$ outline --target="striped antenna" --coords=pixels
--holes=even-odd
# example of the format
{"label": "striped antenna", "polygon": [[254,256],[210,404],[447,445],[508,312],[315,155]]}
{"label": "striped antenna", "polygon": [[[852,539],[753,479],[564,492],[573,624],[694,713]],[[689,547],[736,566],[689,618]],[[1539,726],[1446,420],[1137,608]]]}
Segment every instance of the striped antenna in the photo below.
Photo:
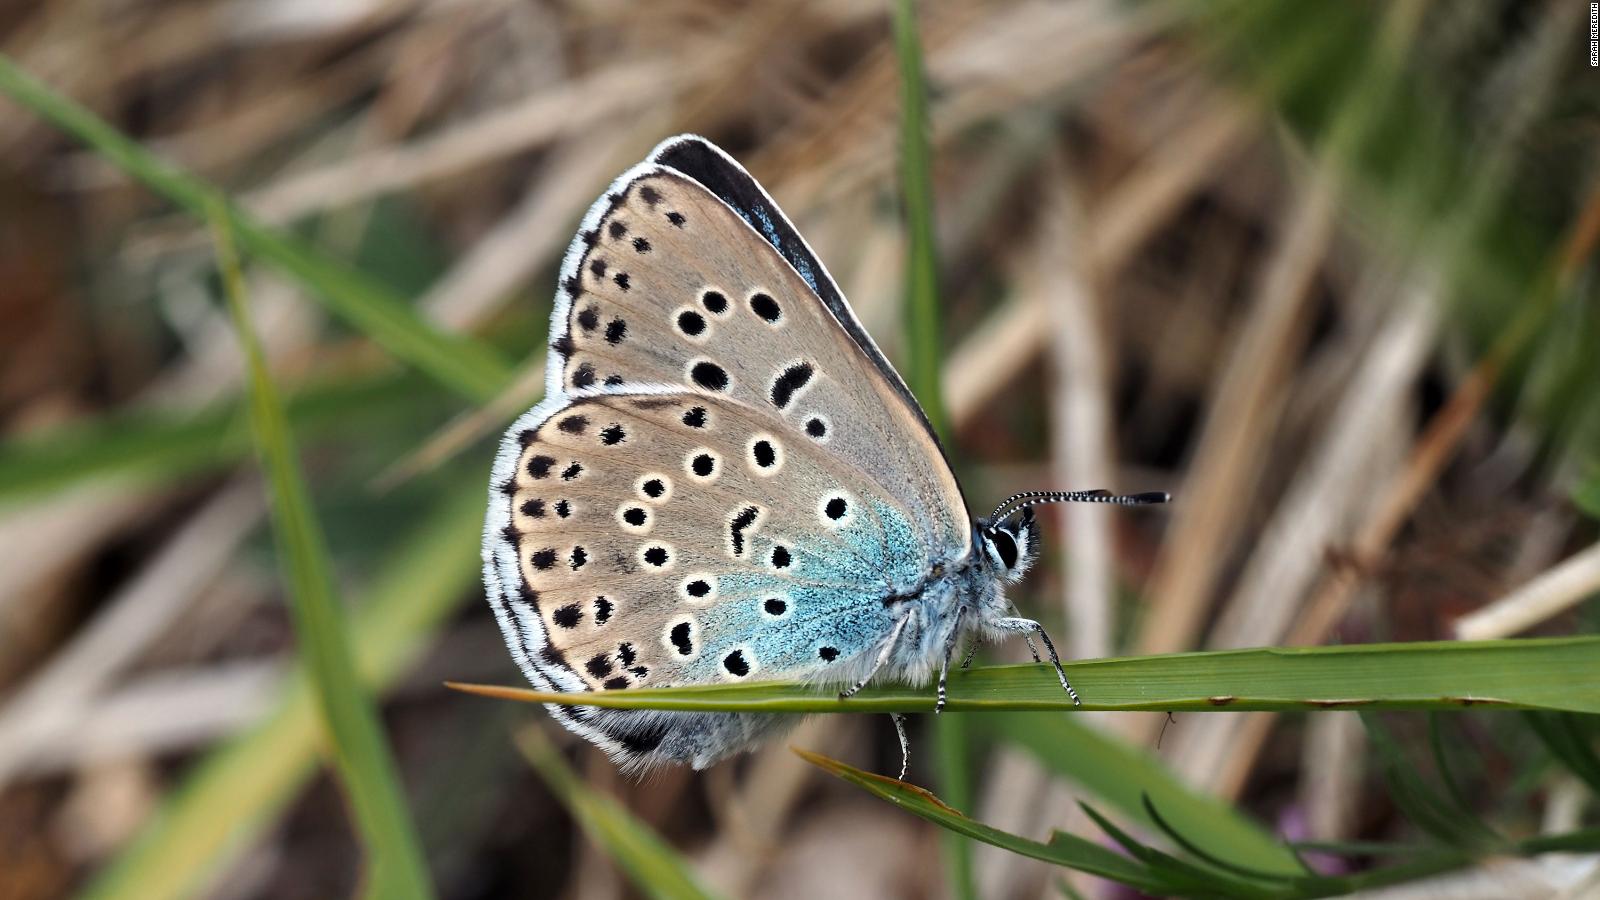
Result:
{"label": "striped antenna", "polygon": [[1015,494],[1000,503],[988,519],[992,527],[1026,508],[1047,503],[1072,502],[1106,503],[1129,506],[1158,504],[1170,502],[1170,495],[1164,491],[1138,493],[1127,495],[1116,495],[1102,489],[1084,491],[1031,491]]}

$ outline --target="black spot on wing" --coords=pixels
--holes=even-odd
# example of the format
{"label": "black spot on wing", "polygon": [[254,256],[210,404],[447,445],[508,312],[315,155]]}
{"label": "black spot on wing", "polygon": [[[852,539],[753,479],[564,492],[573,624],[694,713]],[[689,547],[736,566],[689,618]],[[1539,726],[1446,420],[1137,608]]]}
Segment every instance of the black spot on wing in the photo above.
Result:
{"label": "black spot on wing", "polygon": [[729,522],[730,538],[731,545],[735,556],[743,556],[745,541],[743,532],[753,524],[760,513],[756,506],[749,506],[737,513]]}
{"label": "black spot on wing", "polygon": [[707,361],[702,361],[695,364],[691,369],[691,378],[698,385],[709,390],[722,391],[728,387],[729,379],[727,372],[720,366],[713,362]]}
{"label": "black spot on wing", "polygon": [[692,655],[694,650],[692,639],[690,622],[679,622],[670,629],[669,637],[673,645],[679,654],[685,656]]}
{"label": "black spot on wing", "polygon": [[778,304],[770,295],[763,293],[755,293],[749,299],[750,308],[757,316],[769,323],[776,324],[781,317],[781,310]]}
{"label": "black spot on wing", "polygon": [[805,387],[814,375],[814,369],[809,363],[801,362],[790,365],[774,379],[770,391],[770,401],[780,409],[787,408],[797,391]]}

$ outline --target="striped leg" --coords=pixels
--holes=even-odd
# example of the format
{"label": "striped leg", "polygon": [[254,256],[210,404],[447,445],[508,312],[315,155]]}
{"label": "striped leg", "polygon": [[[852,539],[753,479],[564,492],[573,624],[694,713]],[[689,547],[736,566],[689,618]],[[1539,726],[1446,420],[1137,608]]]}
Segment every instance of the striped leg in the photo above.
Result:
{"label": "striped leg", "polygon": [[958,606],[953,624],[950,632],[946,639],[941,659],[939,676],[937,684],[937,697],[935,711],[936,715],[941,713],[946,704],[946,688],[948,665],[955,651],[960,634],[962,618],[966,610],[965,606]]}
{"label": "striped leg", "polygon": [[1077,693],[1068,680],[1052,641],[1039,622],[1019,617],[1007,617],[1001,619],[996,623],[999,627],[1009,631],[1025,634],[1037,634],[1045,646],[1051,663],[1063,688],[1068,694],[1076,706],[1082,706],[1081,701]]}
{"label": "striped leg", "polygon": [[896,729],[902,755],[902,764],[898,780],[904,781],[907,777],[909,765],[909,745],[905,725],[905,715],[898,713],[889,713]]}

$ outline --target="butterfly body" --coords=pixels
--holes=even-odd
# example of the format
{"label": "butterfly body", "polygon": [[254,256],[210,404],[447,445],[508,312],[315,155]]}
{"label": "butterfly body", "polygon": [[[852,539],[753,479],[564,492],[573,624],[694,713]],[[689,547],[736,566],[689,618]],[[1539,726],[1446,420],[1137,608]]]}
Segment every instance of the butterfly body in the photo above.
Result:
{"label": "butterfly body", "polygon": [[[570,692],[790,678],[857,688],[869,678],[923,682],[945,666],[963,634],[991,637],[1039,628],[1011,615],[1002,588],[1024,571],[1034,552],[1031,514],[1014,523],[973,521],[926,416],[844,301],[826,270],[760,186],[730,158],[700,137],[668,139],[592,207],[564,261],[551,329],[546,398],[508,429],[494,464],[484,538],[485,588],[513,656],[535,687]],[[633,769],[676,761],[703,768],[787,724],[778,716],[550,706],[550,714]]]}

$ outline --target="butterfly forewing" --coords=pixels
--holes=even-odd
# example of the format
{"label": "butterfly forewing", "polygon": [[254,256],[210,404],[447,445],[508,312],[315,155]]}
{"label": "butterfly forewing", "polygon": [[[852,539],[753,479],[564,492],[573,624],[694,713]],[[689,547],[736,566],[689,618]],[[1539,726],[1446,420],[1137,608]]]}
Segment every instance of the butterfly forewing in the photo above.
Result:
{"label": "butterfly forewing", "polygon": [[967,526],[958,488],[917,410],[906,401],[789,262],[752,225],[696,181],[669,169],[655,168],[613,191],[596,226],[582,236],[575,274],[563,287],[570,299],[561,334],[552,335],[563,390],[646,384],[676,384],[767,407],[829,449],[842,463],[860,468],[881,483],[894,484],[929,547],[966,546]]}

